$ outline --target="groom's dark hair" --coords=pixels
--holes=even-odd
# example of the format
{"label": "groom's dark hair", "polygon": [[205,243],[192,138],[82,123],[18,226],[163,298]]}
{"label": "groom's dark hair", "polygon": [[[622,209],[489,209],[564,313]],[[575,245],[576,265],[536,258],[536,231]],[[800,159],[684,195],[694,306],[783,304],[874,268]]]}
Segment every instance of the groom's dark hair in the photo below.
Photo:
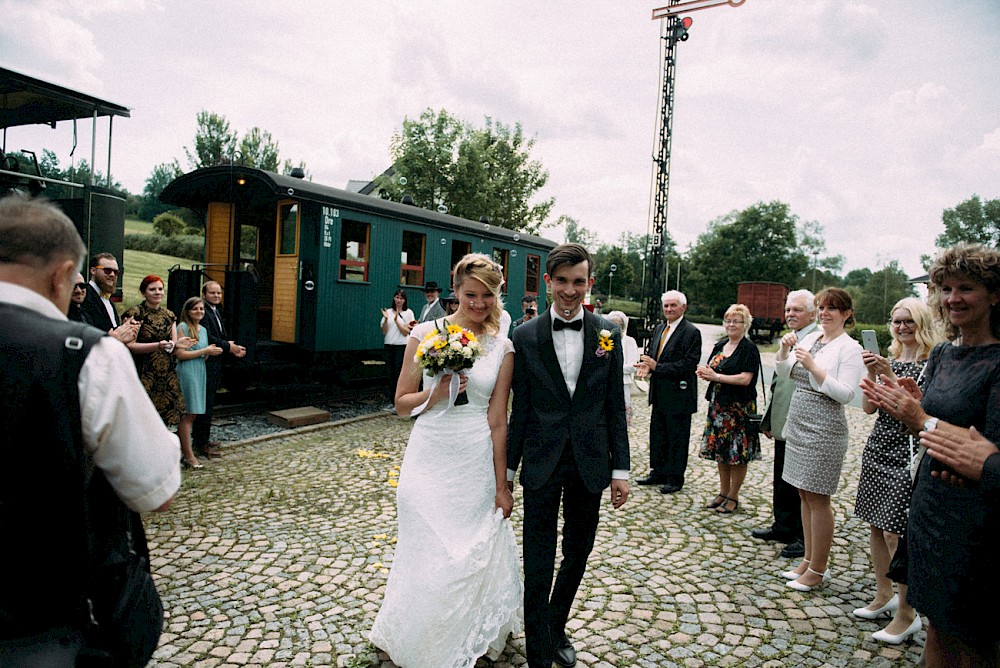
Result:
{"label": "groom's dark hair", "polygon": [[549,276],[553,276],[556,270],[565,265],[574,266],[583,262],[587,262],[588,266],[588,277],[593,271],[593,261],[591,256],[587,249],[581,245],[576,243],[567,243],[558,246],[551,251],[548,256],[546,262],[546,272]]}

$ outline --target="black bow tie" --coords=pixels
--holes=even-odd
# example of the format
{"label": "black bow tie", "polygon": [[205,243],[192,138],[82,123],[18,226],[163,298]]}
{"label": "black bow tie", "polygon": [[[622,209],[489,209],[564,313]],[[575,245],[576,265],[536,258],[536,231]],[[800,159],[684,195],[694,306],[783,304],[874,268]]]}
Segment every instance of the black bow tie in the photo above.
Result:
{"label": "black bow tie", "polygon": [[560,331],[567,328],[577,331],[582,331],[583,320],[579,319],[572,321],[566,321],[556,317],[553,321],[553,327],[554,331]]}

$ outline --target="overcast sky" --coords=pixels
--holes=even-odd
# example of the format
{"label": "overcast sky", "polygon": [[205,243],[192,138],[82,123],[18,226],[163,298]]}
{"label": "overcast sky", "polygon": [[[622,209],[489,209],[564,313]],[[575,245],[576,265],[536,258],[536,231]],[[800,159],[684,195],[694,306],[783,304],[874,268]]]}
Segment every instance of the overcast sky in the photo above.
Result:
{"label": "overcast sky", "polygon": [[[519,122],[536,143],[533,154],[551,173],[542,195],[556,197],[554,216],[569,215],[610,243],[622,231],[647,232],[659,88],[660,22],[650,19],[651,9],[668,1],[459,0],[361,1],[0,0],[0,65],[131,107],[131,118],[114,122],[113,176],[132,192],[140,192],[154,164],[177,158],[187,170],[184,148],[192,146],[196,114],[202,109],[224,114],[239,133],[258,125],[278,139],[282,158],[305,161],[314,181],[338,187],[379,174],[390,164],[389,142],[405,117],[416,118],[425,108],[442,109],[479,126],[486,115],[506,124]],[[798,217],[824,225],[828,253],[846,256],[845,271],[898,259],[907,273],[921,273],[919,254],[932,252],[943,211],[974,195],[1000,198],[1000,0],[869,0],[747,0],[744,5],[693,12],[690,39],[679,45],[668,229],[684,251],[714,218],[761,201],[784,200]],[[55,129],[9,130],[8,149],[49,147],[67,164],[72,134],[67,123]],[[98,169],[105,171],[107,120],[98,127]],[[76,155],[90,157],[89,123]]]}

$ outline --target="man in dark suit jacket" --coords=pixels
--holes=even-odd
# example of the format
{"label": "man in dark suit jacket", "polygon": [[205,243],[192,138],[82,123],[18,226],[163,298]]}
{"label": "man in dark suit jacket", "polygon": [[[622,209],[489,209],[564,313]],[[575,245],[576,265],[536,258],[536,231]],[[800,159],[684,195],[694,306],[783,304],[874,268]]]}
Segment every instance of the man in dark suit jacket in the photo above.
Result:
{"label": "man in dark suit jacket", "polygon": [[[211,458],[221,457],[220,444],[210,440],[211,424],[215,396],[221,384],[222,355],[206,356],[206,367],[207,375],[205,412],[195,418],[192,430],[192,445],[196,455]],[[228,339],[224,323],[221,304],[223,293],[223,287],[216,281],[207,281],[201,289],[205,307],[205,315],[202,322],[208,333],[209,344],[217,345],[226,353],[232,354],[236,357],[244,357],[245,348]]]}
{"label": "man in dark suit jacket", "polygon": [[650,419],[650,475],[638,481],[640,485],[661,485],[660,491],[666,494],[675,493],[683,487],[688,457],[691,416],[697,409],[697,381],[695,373],[701,354],[701,332],[683,317],[687,302],[685,295],[678,291],[668,291],[661,296],[665,320],[654,331],[646,354],[640,356],[637,376],[650,379],[649,402],[652,407]]}
{"label": "man in dark suit jacket", "polygon": [[443,318],[447,315],[444,307],[439,298],[441,291],[437,283],[433,281],[428,281],[425,286],[424,291],[427,303],[423,308],[418,319],[421,323]]}
{"label": "man in dark suit jacket", "polygon": [[[544,279],[552,294],[552,308],[512,330],[515,355],[512,386],[513,400],[508,433],[508,478],[512,490],[515,471],[523,461],[521,477],[524,497],[523,543],[525,583],[524,608],[528,668],[551,668],[553,660],[561,666],[575,666],[575,651],[565,632],[568,616],[594,544],[602,492],[610,485],[612,505],[618,509],[628,498],[629,450],[621,369],[623,363],[620,334],[612,324],[582,308],[582,301],[593,282],[591,256],[581,245],[565,244],[549,253]],[[553,587],[560,501],[563,505],[562,559]]]}
{"label": "man in dark suit jacket", "polygon": [[104,332],[108,332],[118,327],[121,323],[119,316],[110,298],[115,291],[120,269],[117,261],[112,253],[98,253],[91,258],[90,267],[90,280],[88,284],[87,294],[81,308],[82,318]]}

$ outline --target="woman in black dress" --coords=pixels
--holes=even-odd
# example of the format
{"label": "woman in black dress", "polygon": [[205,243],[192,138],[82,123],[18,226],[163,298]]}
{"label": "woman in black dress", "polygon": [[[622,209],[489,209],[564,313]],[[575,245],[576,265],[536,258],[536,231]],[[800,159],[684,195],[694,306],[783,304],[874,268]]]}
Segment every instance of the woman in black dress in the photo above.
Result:
{"label": "woman in black dress", "polygon": [[[871,401],[916,433],[944,434],[966,443],[981,443],[983,448],[956,461],[932,448],[921,461],[912,498],[906,536],[908,551],[908,600],[929,619],[925,652],[926,666],[996,666],[1000,661],[1000,626],[989,611],[1000,596],[1000,554],[994,546],[1000,529],[1000,460],[994,447],[1000,441],[1000,252],[976,244],[961,244],[941,252],[930,269],[930,306],[943,317],[951,342],[938,345],[931,353],[925,373],[923,395],[910,378],[894,382],[883,376],[883,385],[864,379],[863,390]],[[942,461],[953,462],[956,468],[948,468]]]}

